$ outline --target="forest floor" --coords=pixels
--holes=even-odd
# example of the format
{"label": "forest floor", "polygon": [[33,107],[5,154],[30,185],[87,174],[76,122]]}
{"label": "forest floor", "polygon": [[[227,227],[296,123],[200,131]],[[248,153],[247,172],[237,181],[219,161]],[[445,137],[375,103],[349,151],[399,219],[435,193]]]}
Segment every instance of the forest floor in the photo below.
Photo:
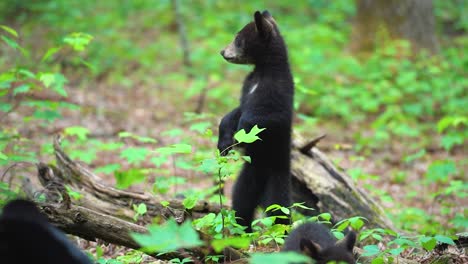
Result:
{"label": "forest floor", "polygon": [[[52,126],[32,126],[20,123],[14,115],[10,115],[5,122],[18,123],[18,130],[38,140],[34,142],[38,148],[43,144],[52,142],[53,135],[67,127],[79,125],[88,128],[91,133],[90,138],[96,137],[104,141],[119,141],[118,132],[129,131],[138,135],[156,138],[159,146],[177,143],[177,137],[164,137],[161,133],[170,129],[178,128],[191,135],[193,141],[214,149],[216,143],[201,139],[197,140],[198,135],[189,130],[188,124],[184,121],[183,112],[192,112],[196,105],[195,101],[184,102],[167,87],[153,87],[138,85],[130,88],[107,84],[105,81],[84,87],[69,85],[68,90],[71,101],[81,106],[81,111],[64,111],[64,117]],[[356,171],[361,177],[355,177],[356,184],[370,191],[374,197],[380,200],[385,210],[397,216],[401,209],[407,207],[420,208],[430,215],[434,212],[438,212],[438,201],[425,198],[437,187],[429,185],[411,184],[421,180],[431,161],[445,158],[449,155],[452,160],[461,160],[466,158],[466,150],[458,148],[450,153],[435,146],[428,150],[426,157],[410,164],[403,163],[402,157],[408,155],[405,142],[394,142],[390,145],[369,151],[365,154],[357,153],[353,147],[354,143],[351,135],[355,133],[364,133],[359,126],[341,127],[332,120],[315,126],[312,132],[297,121],[297,125],[301,127],[301,134],[305,137],[312,138],[321,134],[327,134],[326,138],[321,141],[318,146],[324,152],[341,168],[351,174]],[[206,188],[212,185],[212,177],[205,175],[195,175],[179,169],[176,176],[188,178],[187,183],[176,188]],[[99,155],[92,163],[92,168],[122,161],[115,155]],[[105,256],[116,257],[129,251],[124,248],[99,243],[103,247]],[[94,253],[96,243],[77,238],[79,246]],[[216,112],[210,120],[214,129],[225,112]],[[111,185],[115,184],[114,177],[101,175],[104,183]],[[466,208],[468,200],[451,201],[462,208]],[[402,179],[396,181],[395,172],[404,171],[406,176]],[[232,180],[227,184],[225,192],[229,200]],[[51,157],[43,156],[44,162],[51,162]],[[146,186],[138,185],[136,190],[144,190]],[[436,221],[446,221],[445,217],[438,217]],[[407,199],[409,193],[414,193],[411,199]]]}

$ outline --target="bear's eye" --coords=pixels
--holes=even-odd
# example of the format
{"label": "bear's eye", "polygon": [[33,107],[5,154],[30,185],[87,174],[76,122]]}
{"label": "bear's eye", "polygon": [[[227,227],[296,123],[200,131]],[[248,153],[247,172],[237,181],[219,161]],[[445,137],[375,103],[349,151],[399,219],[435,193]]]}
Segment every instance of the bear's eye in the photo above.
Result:
{"label": "bear's eye", "polygon": [[234,41],[235,46],[239,48],[243,45],[242,44],[241,38],[237,37],[236,37]]}

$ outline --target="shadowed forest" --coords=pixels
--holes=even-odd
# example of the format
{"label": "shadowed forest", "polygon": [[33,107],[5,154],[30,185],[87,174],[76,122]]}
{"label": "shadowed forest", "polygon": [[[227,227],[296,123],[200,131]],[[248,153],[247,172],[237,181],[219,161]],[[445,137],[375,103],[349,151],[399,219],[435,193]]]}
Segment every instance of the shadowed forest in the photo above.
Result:
{"label": "shadowed forest", "polygon": [[[17,197],[33,199],[53,223],[69,234],[69,238],[96,263],[308,263],[303,255],[280,251],[289,231],[304,221],[327,223],[336,238],[341,239],[352,229],[358,234],[355,251],[357,263],[467,263],[468,229],[468,50],[468,3],[462,0],[404,1],[369,0],[249,1],[178,0],[144,1],[77,1],[55,0],[23,1],[3,0],[0,6],[0,206]],[[238,149],[223,157],[217,149],[218,126],[222,117],[238,105],[243,80],[253,67],[228,63],[220,54],[243,26],[252,21],[254,12],[266,9],[272,14],[286,42],[295,87],[293,130],[293,149],[315,138],[313,146],[328,158],[331,165],[358,190],[376,202],[367,205],[385,221],[376,223],[358,211],[341,215],[323,210],[338,202],[324,199],[316,193],[332,192],[337,189],[313,190],[313,178],[307,186],[319,201],[317,207],[298,200],[290,207],[272,206],[259,209],[250,234],[236,223],[234,211],[230,210],[232,186],[243,163],[252,161]],[[119,221],[116,225],[124,233],[119,240],[108,239],[97,231],[80,229],[78,223],[68,226],[60,219],[64,206],[78,210],[84,208]],[[292,217],[292,225],[280,225],[264,212],[279,210]],[[262,139],[262,132],[252,130],[236,137],[238,145]],[[302,169],[307,175],[309,160],[293,158],[293,174]]]}

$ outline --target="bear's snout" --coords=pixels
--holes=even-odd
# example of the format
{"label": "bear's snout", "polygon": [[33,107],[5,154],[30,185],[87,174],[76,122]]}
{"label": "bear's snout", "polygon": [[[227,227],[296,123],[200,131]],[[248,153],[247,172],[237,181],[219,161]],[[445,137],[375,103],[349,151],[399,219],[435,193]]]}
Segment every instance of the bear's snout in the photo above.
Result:
{"label": "bear's snout", "polygon": [[225,57],[224,56],[225,50],[224,49],[220,51],[221,56]]}

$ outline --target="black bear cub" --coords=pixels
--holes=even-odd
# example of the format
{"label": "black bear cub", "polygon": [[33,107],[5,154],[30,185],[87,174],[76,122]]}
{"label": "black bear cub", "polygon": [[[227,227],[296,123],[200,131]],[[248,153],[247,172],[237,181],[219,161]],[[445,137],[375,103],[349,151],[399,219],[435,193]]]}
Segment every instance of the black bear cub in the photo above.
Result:
{"label": "black bear cub", "polygon": [[90,259],[75,246],[68,239],[63,233],[50,224],[45,216],[41,214],[33,202],[22,200],[15,200],[10,202],[3,208],[3,212],[0,218],[0,255],[3,259],[7,259],[14,263],[38,263],[61,264],[65,263],[70,264],[91,264]]}
{"label": "black bear cub", "polygon": [[[254,15],[254,21],[248,24],[238,32],[233,42],[221,51],[221,55],[229,62],[237,64],[254,64],[254,69],[244,80],[239,106],[223,117],[219,127],[218,149],[224,155],[228,152],[228,148],[234,143],[233,134],[242,128],[248,133],[254,125],[266,129],[259,134],[261,140],[242,146],[246,155],[251,156],[251,163],[246,162],[235,184],[233,192],[233,208],[236,212],[239,224],[247,227],[246,231],[250,232],[255,209],[259,205],[266,207],[272,204],[277,204],[284,206],[290,206],[290,152],[294,86],[289,64],[286,46],[275,21],[268,11],[261,13],[257,11]],[[278,211],[271,214],[283,216],[276,219],[276,223],[289,224],[289,218]]]}
{"label": "black bear cub", "polygon": [[294,229],[289,235],[286,240],[282,251],[294,251],[305,254],[315,260],[317,264],[324,264],[329,262],[342,263],[355,263],[353,252],[353,248],[356,241],[356,234],[351,231],[340,241],[337,240],[324,225],[316,223],[305,223]]}

